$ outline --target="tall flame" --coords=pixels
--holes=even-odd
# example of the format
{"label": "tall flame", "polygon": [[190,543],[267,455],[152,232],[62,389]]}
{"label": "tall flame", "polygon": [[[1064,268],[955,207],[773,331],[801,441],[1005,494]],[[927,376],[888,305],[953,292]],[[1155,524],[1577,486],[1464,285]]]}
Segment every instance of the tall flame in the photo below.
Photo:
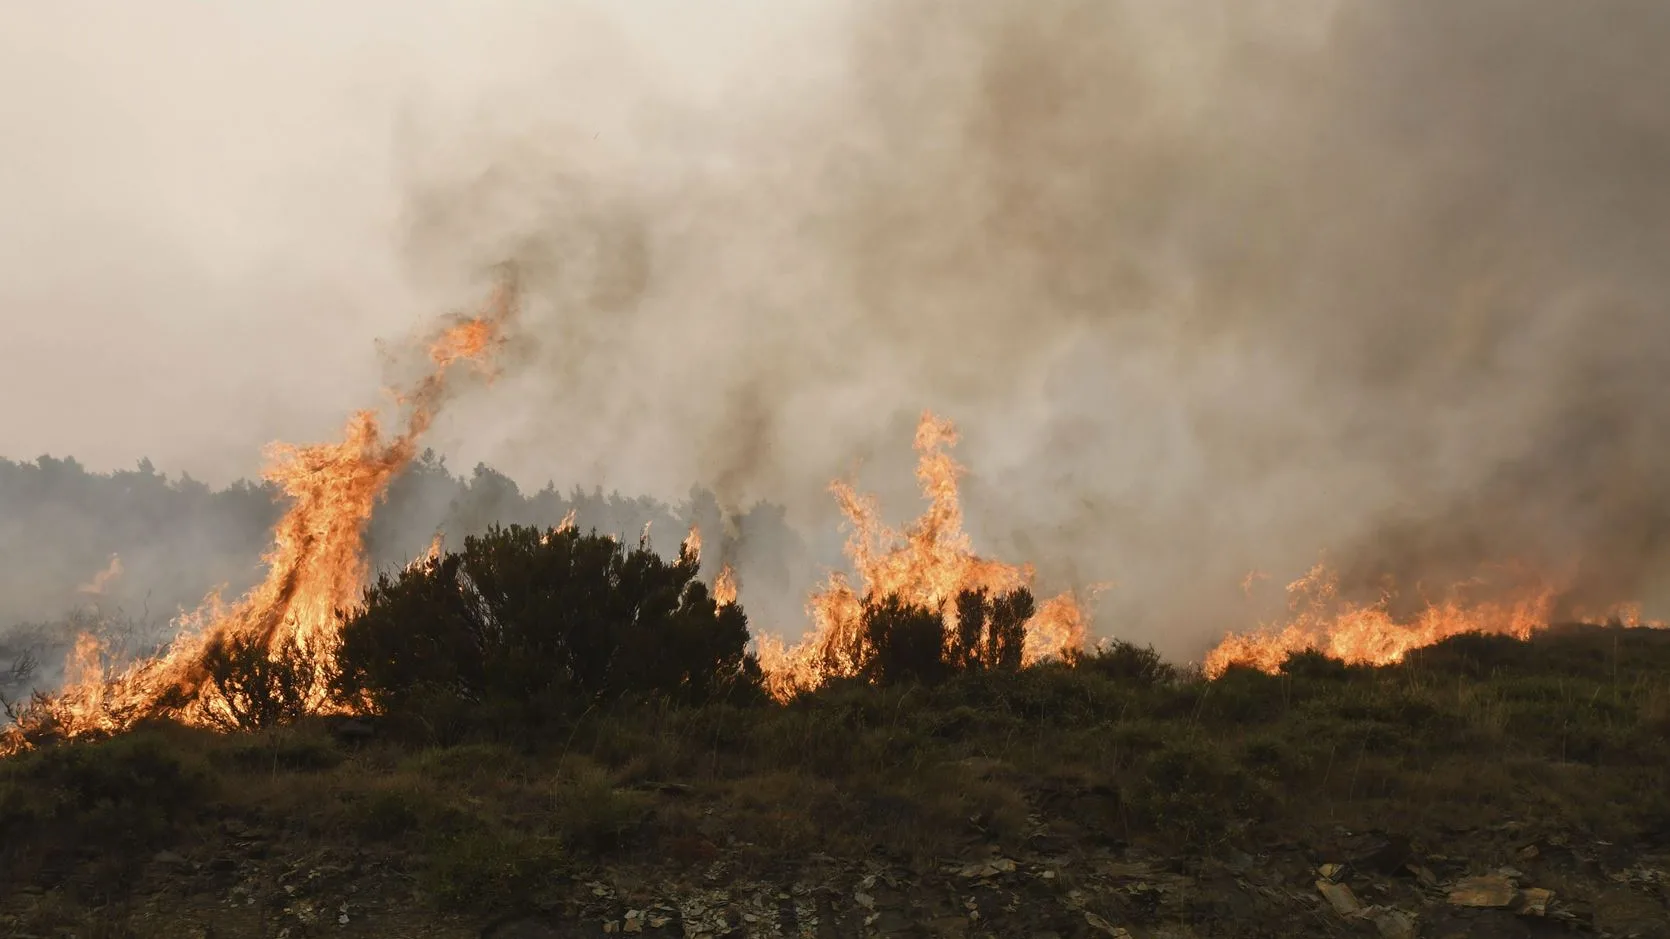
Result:
{"label": "tall flame", "polygon": [[735,571],[729,564],[725,564],[715,578],[712,594],[715,601],[720,607],[729,606],[735,603],[738,597],[739,590]]}
{"label": "tall flame", "polygon": [[[946,451],[958,441],[953,423],[924,412],[916,432],[914,446],[918,454],[917,478],[929,505],[923,515],[898,532],[881,523],[876,501],[839,480],[830,487],[852,529],[845,549],[862,586],[856,590],[840,572],[833,573],[825,587],[811,596],[807,609],[813,621],[811,633],[793,648],[767,635],[759,638],[759,653],[769,692],[781,700],[835,677],[853,675],[858,670],[863,609],[867,600],[892,595],[911,605],[943,611],[949,634],[954,633],[957,595],[970,590],[1001,594],[1032,585],[1034,573],[1030,565],[1016,566],[974,555],[963,521],[957,481],[964,471]],[[1081,647],[1086,633],[1085,615],[1074,595],[1064,594],[1040,604],[1025,626],[1023,661],[1028,664]]]}
{"label": "tall flame", "polygon": [[[397,436],[384,440],[373,411],[354,413],[340,442],[305,446],[271,445],[265,478],[278,484],[292,504],[275,528],[273,546],[263,558],[269,570],[262,582],[228,608],[212,596],[201,609],[182,620],[180,634],[162,654],[115,671],[106,664],[103,648],[91,637],[81,637],[73,653],[63,689],[38,703],[29,719],[66,736],[115,731],[144,716],[166,712],[193,724],[229,714],[229,705],[206,680],[205,655],[224,643],[255,643],[271,652],[288,647],[298,648],[317,667],[308,705],[316,711],[326,708],[323,676],[333,659],[344,612],[356,609],[368,572],[363,543],[364,527],[390,482],[415,456],[418,439],[431,425],[446,395],[448,367],[461,360],[475,360],[491,378],[490,361],[519,305],[515,285],[508,282],[497,287],[482,313],[444,328],[428,347],[432,369],[415,387],[395,397],[405,410],[405,426]],[[12,728],[0,742],[0,753],[26,745],[28,727]]]}

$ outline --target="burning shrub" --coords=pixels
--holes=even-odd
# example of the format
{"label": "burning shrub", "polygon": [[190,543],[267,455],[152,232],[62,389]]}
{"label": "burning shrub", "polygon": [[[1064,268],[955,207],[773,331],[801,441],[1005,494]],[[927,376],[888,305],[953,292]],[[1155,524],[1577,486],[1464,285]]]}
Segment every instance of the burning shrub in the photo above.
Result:
{"label": "burning shrub", "polygon": [[387,713],[413,715],[420,701],[465,705],[501,720],[534,723],[611,698],[653,695],[687,703],[709,700],[734,687],[757,684],[758,666],[745,650],[749,637],[745,614],[734,604],[718,605],[696,578],[699,564],[691,551],[668,563],[642,543],[629,551],[610,538],[563,529],[540,530],[514,526],[467,539],[464,549],[383,577],[366,592],[364,608],[344,626],[334,686],[340,699]]}
{"label": "burning shrub", "polygon": [[868,598],[863,606],[857,656],[860,674],[875,684],[915,683],[936,684],[958,671],[1019,671],[1028,620],[1035,614],[1035,604],[1031,592],[1024,587],[994,596],[983,590],[965,590],[956,597],[954,621],[939,609],[909,603],[896,594]]}
{"label": "burning shrub", "polygon": [[959,595],[956,605],[958,616],[956,635],[950,650],[950,664],[960,668],[986,668],[1004,671],[1017,671],[1022,663],[1027,621],[1036,613],[1036,604],[1030,591],[1023,587],[1001,595],[990,596],[985,589],[966,590]]}
{"label": "burning shrub", "polygon": [[292,637],[270,650],[260,641],[233,636],[215,640],[204,653],[203,660],[208,686],[221,707],[206,708],[204,712],[212,723],[226,730],[255,730],[295,721],[306,715],[311,693],[316,685],[317,665]]}
{"label": "burning shrub", "polygon": [[910,682],[932,683],[942,679],[949,670],[944,647],[944,624],[939,612],[906,604],[895,595],[866,603],[862,619],[866,658],[863,673],[878,684],[892,684]]}

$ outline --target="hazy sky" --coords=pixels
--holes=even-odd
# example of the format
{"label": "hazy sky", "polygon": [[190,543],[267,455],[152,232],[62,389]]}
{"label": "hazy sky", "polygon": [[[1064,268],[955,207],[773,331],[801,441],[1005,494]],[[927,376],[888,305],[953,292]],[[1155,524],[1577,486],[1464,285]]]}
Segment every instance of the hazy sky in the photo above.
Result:
{"label": "hazy sky", "polygon": [[1580,594],[1658,596],[1666,514],[1670,266],[1670,8],[1659,2],[1157,3],[1091,1],[406,2],[12,4],[0,17],[0,308],[7,327],[0,348],[0,455],[71,454],[100,469],[151,459],[217,482],[257,471],[264,442],[330,437],[348,410],[376,402],[383,375],[375,340],[397,338],[474,295],[484,268],[514,258],[529,275],[529,310],[501,383],[455,402],[432,441],[464,464],[483,458],[529,485],[594,483],[671,497],[702,481],[730,500],[782,499],[802,524],[829,524],[828,478],[856,468],[907,512],[909,423],[929,406],[965,427],[971,523],[984,545],[1059,584],[1112,581],[1098,625],[1184,653],[1246,611],[1237,584],[1254,567],[1283,582],[1324,550],[1359,578],[1444,579],[1509,553],[1582,566]]}
{"label": "hazy sky", "polygon": [[426,128],[438,137],[483,133],[471,123],[527,115],[529,133],[549,132],[554,121],[613,137],[647,107],[718,108],[741,70],[773,65],[772,31],[815,29],[816,18],[789,13],[794,4],[730,3],[716,20],[679,3],[425,2],[11,5],[0,14],[0,114],[9,128],[0,163],[0,297],[9,336],[0,346],[0,391],[12,405],[0,427],[0,452],[15,457],[71,454],[96,467],[126,466],[148,454],[163,467],[221,481],[260,469],[259,447],[269,439],[327,436],[349,409],[375,402],[379,379],[374,338],[397,337],[440,310],[401,252],[407,182],[402,175],[401,128]]}

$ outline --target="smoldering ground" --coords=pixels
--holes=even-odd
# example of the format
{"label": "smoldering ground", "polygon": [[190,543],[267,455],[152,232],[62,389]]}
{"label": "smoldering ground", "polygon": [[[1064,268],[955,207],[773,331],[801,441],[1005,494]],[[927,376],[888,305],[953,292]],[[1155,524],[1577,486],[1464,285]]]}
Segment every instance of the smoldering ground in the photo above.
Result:
{"label": "smoldering ground", "polygon": [[[1573,573],[1572,605],[1639,598],[1663,608],[1666,455],[1670,188],[1667,184],[1670,11],[1655,3],[1241,3],[1194,7],[1102,0],[729,5],[670,20],[587,7],[484,6],[445,21],[462,52],[450,59],[436,23],[389,10],[386,30],[424,51],[365,63],[399,92],[373,97],[389,149],[352,172],[383,200],[348,194],[309,221],[356,221],[336,237],[353,263],[315,279],[333,285],[366,268],[401,301],[453,304],[479,269],[510,257],[527,273],[528,318],[503,379],[444,414],[434,444],[534,485],[554,477],[673,497],[700,480],[730,508],[772,499],[826,549],[836,518],[826,481],[852,471],[898,518],[910,513],[909,422],[930,406],[963,428],[970,526],[982,551],[1038,565],[1046,587],[1112,581],[1097,603],[1097,628],[1185,657],[1280,606],[1279,586],[1325,551],[1353,586],[1447,584],[1509,557]],[[334,378],[310,415],[352,406]],[[340,333],[399,332],[381,312]],[[1249,602],[1238,585],[1251,569],[1272,575]],[[750,552],[735,549],[748,605]]]}

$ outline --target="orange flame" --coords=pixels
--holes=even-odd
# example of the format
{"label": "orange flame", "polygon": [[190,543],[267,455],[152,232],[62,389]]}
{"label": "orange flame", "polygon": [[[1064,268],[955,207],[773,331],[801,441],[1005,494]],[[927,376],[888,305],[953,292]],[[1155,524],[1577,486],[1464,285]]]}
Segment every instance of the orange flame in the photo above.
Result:
{"label": "orange flame", "polygon": [[109,583],[122,575],[124,570],[119,555],[113,553],[107,566],[93,575],[89,582],[78,586],[75,590],[79,593],[90,595],[102,595]]}
{"label": "orange flame", "polygon": [[[693,523],[686,537],[682,543],[681,554],[689,556],[699,561],[702,549],[702,537],[698,526]],[[645,530],[646,537],[649,526],[647,522]]]}
{"label": "orange flame", "polygon": [[715,579],[712,594],[717,605],[721,607],[729,606],[735,603],[738,597],[738,585],[735,573],[731,565],[725,564]]}
{"label": "orange flame", "polygon": [[1510,576],[1502,592],[1507,599],[1473,600],[1467,597],[1468,588],[1487,585],[1478,580],[1455,586],[1441,602],[1429,602],[1412,617],[1401,621],[1389,611],[1396,594],[1389,590],[1375,603],[1364,605],[1340,599],[1337,575],[1321,562],[1287,587],[1291,617],[1287,623],[1245,634],[1229,634],[1206,657],[1204,667],[1207,677],[1217,677],[1234,664],[1274,673],[1291,654],[1313,649],[1350,664],[1385,665],[1400,662],[1409,652],[1459,634],[1477,632],[1528,638],[1533,632],[1548,625],[1559,590],[1546,579],[1528,575],[1510,566],[1501,569]]}
{"label": "orange flame", "polygon": [[[845,548],[863,588],[855,589],[838,571],[807,603],[813,631],[793,648],[770,636],[759,637],[759,655],[769,691],[781,701],[833,678],[856,674],[859,666],[861,623],[866,599],[894,596],[909,604],[942,611],[949,635],[955,633],[956,596],[971,589],[1003,594],[1033,584],[1034,569],[975,556],[968,535],[963,531],[958,481],[964,470],[945,450],[958,442],[952,423],[925,412],[917,428],[914,445],[918,455],[917,478],[929,505],[924,514],[900,532],[883,525],[874,498],[860,494],[840,480],[830,486],[853,530]],[[1086,633],[1085,614],[1076,598],[1069,592],[1040,604],[1025,626],[1023,660],[1027,665],[1081,647]]]}
{"label": "orange flame", "polygon": [[439,560],[443,551],[444,543],[444,533],[438,531],[433,537],[431,543],[424,553],[418,556],[408,563],[405,568],[408,571],[415,571],[423,568]]}
{"label": "orange flame", "polygon": [[554,535],[574,530],[576,526],[576,509],[570,508],[565,515],[554,528],[541,534],[539,540],[542,545],[549,544],[550,538]]}
{"label": "orange flame", "polygon": [[[149,714],[169,713],[189,723],[205,723],[232,710],[207,680],[204,655],[217,644],[253,642],[270,651],[294,644],[316,668],[308,705],[314,710],[326,710],[324,678],[333,659],[343,615],[357,608],[368,571],[363,542],[364,529],[387,486],[415,455],[417,439],[430,427],[447,390],[447,367],[461,359],[477,359],[502,344],[502,331],[519,306],[513,283],[501,284],[481,314],[446,327],[430,344],[429,357],[435,368],[410,392],[395,397],[408,409],[403,433],[385,442],[373,411],[353,414],[341,442],[303,446],[276,444],[269,448],[265,478],[278,483],[292,504],[276,527],[265,580],[227,609],[213,596],[195,613],[182,619],[180,634],[162,654],[117,671],[108,666],[98,640],[83,636],[77,643],[63,689],[38,705],[31,719],[65,737],[116,731]],[[0,753],[26,746],[26,729],[13,727],[0,742]]]}

